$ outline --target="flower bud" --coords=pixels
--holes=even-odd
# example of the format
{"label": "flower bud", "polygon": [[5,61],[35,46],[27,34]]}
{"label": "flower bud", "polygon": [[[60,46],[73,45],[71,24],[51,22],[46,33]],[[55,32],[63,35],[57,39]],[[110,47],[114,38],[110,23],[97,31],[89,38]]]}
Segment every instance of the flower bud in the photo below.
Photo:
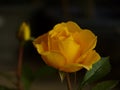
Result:
{"label": "flower bud", "polygon": [[30,28],[28,24],[24,22],[23,22],[20,27],[19,31],[18,32],[18,37],[21,41],[25,41],[30,40],[31,36]]}

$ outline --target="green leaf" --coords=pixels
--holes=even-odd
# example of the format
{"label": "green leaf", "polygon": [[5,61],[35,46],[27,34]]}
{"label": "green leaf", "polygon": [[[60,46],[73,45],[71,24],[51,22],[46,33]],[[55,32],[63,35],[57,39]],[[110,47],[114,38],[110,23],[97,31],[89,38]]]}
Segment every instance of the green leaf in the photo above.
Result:
{"label": "green leaf", "polygon": [[22,71],[22,76],[26,77],[27,78],[31,81],[35,80],[34,79],[34,74],[31,68],[29,67],[31,66],[25,65],[27,66],[23,66]]}
{"label": "green leaf", "polygon": [[90,83],[99,79],[100,79],[109,73],[111,69],[111,66],[109,62],[109,57],[105,57],[103,58],[93,65],[92,69],[86,72],[86,73],[81,84],[80,83],[80,87],[82,87],[88,83]]}
{"label": "green leaf", "polygon": [[25,78],[27,77],[22,76],[22,81],[24,88],[24,90],[30,90],[31,82],[30,83],[29,79]]}
{"label": "green leaf", "polygon": [[28,66],[23,66],[22,71],[22,82],[24,86],[24,90],[29,90],[32,83],[34,79],[34,76],[32,71],[30,67]]}
{"label": "green leaf", "polygon": [[104,81],[100,83],[99,83],[91,90],[110,90],[114,88],[118,83],[118,81],[116,80],[111,80],[107,81]]}

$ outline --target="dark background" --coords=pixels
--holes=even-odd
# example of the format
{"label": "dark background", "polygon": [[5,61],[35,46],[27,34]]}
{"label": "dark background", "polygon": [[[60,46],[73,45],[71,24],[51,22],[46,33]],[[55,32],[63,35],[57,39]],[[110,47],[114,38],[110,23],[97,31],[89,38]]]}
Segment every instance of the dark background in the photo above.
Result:
{"label": "dark background", "polygon": [[[96,48],[98,52],[99,52],[101,56],[110,56],[110,62],[112,66],[112,69],[110,73],[107,78],[118,80],[120,80],[120,0],[0,0],[0,71],[8,72],[16,70],[17,61],[18,51],[19,42],[16,37],[17,36],[17,32],[22,22],[25,21],[30,25],[32,33],[32,36],[36,37],[52,29],[54,25],[60,22],[68,21],[70,20],[74,21],[79,24],[82,28],[87,28],[93,31],[98,37],[98,43]],[[39,63],[44,63],[40,60],[40,57],[36,52],[33,47],[31,43],[30,44],[29,42],[30,46],[29,45],[25,47],[25,52],[24,56],[25,58],[24,63],[28,63],[34,67],[39,67]]]}

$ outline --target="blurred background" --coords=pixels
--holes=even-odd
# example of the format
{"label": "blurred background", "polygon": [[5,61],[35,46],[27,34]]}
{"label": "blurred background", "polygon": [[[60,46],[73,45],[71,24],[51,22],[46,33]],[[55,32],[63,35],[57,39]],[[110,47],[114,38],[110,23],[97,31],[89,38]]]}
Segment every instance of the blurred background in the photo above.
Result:
{"label": "blurred background", "polygon": [[[120,28],[120,0],[0,0],[0,71],[10,73],[15,72],[17,64],[19,42],[17,38],[17,32],[19,29],[22,22],[25,21],[29,24],[32,32],[32,36],[36,37],[52,29],[54,25],[61,22],[70,21],[74,21],[79,24],[82,28],[86,28],[92,30],[98,37],[98,43],[96,48],[98,52],[99,52],[101,56],[110,56],[110,62],[112,66],[112,69],[110,73],[106,78],[114,79],[116,80],[120,80]],[[34,69],[38,67],[43,64],[43,63],[40,57],[34,49],[34,48],[31,43],[27,43],[30,44],[25,46],[24,57],[24,62],[22,63],[26,63],[28,64]],[[59,90],[56,88],[60,87],[64,87],[64,85],[60,83],[54,83],[54,84],[59,86],[54,89],[53,88],[51,90]],[[46,88],[42,82],[41,87],[41,89],[43,87],[44,88],[39,90],[50,90]],[[51,84],[53,83],[48,83],[48,87],[49,87],[53,86]],[[0,83],[3,83],[3,81],[1,77],[0,79]],[[34,90],[38,90],[40,89],[35,89],[33,86]],[[52,78],[49,75],[48,78]]]}

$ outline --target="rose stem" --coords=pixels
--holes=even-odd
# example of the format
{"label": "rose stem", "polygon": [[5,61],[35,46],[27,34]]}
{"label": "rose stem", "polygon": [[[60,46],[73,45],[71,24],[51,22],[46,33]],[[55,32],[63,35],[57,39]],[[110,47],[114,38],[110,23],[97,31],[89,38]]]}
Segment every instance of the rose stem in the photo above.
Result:
{"label": "rose stem", "polygon": [[66,75],[67,82],[67,86],[68,90],[72,90],[71,81],[70,80],[70,76],[68,72]]}
{"label": "rose stem", "polygon": [[17,86],[18,90],[23,90],[21,81],[22,71],[22,66],[23,52],[24,48],[23,45],[25,44],[21,43],[20,42],[19,51],[18,59],[17,72]]}
{"label": "rose stem", "polygon": [[75,72],[74,75],[74,83],[75,87],[77,83],[77,74],[76,73],[78,72]]}

